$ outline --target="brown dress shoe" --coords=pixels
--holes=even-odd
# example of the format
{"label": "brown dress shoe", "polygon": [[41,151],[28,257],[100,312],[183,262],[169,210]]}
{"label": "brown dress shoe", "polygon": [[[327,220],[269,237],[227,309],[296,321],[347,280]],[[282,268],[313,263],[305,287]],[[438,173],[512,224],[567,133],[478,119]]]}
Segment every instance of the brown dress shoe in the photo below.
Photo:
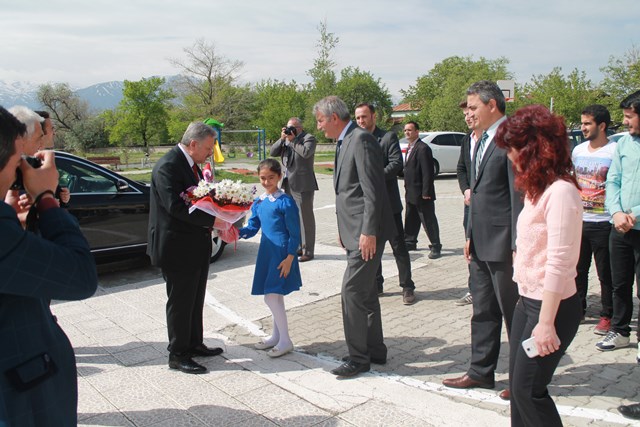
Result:
{"label": "brown dress shoe", "polygon": [[311,260],[315,258],[313,257],[315,256],[306,254],[299,257],[299,262],[306,262]]}
{"label": "brown dress shoe", "polygon": [[462,389],[477,388],[494,389],[494,383],[490,383],[474,380],[466,374],[461,377],[448,379],[443,380],[443,385],[448,387]]}
{"label": "brown dress shoe", "polygon": [[501,391],[498,396],[503,400],[507,400],[506,401],[510,400],[510,388],[509,390],[508,388]]}

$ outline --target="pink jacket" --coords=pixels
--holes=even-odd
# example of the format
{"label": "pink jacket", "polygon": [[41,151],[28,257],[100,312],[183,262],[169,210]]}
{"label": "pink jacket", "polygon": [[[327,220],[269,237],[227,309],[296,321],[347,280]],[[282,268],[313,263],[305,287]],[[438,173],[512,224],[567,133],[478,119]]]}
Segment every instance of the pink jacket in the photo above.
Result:
{"label": "pink jacket", "polygon": [[576,293],[575,276],[581,241],[583,207],[578,189],[571,183],[564,180],[557,180],[547,188],[535,204],[526,198],[523,209],[518,217],[516,246],[517,250],[514,262],[514,281],[518,284],[520,296],[541,300],[544,290],[559,293],[564,300]]}

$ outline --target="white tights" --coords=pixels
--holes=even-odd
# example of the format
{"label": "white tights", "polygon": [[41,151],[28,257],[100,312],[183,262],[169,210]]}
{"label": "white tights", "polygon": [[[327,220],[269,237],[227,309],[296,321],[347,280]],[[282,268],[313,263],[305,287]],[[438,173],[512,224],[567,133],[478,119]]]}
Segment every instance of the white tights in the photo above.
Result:
{"label": "white tights", "polygon": [[273,332],[271,336],[265,338],[264,342],[270,345],[274,345],[276,349],[281,349],[286,348],[292,345],[288,330],[288,325],[284,302],[284,295],[271,293],[266,295],[265,293],[264,300],[272,313],[273,319]]}

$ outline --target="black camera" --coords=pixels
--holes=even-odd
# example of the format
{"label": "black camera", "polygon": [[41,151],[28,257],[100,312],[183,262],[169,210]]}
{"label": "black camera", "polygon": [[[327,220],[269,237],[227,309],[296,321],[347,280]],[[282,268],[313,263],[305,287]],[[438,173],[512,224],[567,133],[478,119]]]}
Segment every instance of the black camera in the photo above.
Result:
{"label": "black camera", "polygon": [[[23,180],[22,175],[21,169],[19,167],[16,171],[16,181],[12,184],[11,189],[14,190],[24,190]],[[42,161],[35,157],[27,156],[23,156],[23,160],[30,164],[34,168],[40,168],[42,165]]]}
{"label": "black camera", "polygon": [[284,134],[287,135],[297,135],[297,131],[295,127],[291,126],[284,128]]}

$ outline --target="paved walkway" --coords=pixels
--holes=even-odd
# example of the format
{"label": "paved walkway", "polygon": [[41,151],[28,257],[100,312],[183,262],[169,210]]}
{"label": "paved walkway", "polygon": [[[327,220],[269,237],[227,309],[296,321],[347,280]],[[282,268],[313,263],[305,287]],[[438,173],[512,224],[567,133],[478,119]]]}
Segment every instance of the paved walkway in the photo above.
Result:
{"label": "paved walkway", "polygon": [[[496,396],[507,381],[506,336],[498,368],[496,390],[457,391],[440,386],[442,379],[465,373],[470,355],[470,306],[456,307],[453,302],[466,292],[467,268],[462,256],[462,202],[454,178],[437,179],[437,210],[444,246],[442,259],[428,260],[427,237],[422,231],[417,251],[410,253],[419,302],[412,306],[402,306],[395,263],[388,247],[383,259],[386,293],[381,298],[383,325],[389,356],[387,365],[372,365],[373,371],[353,379],[338,380],[329,372],[346,352],[341,319],[339,289],[346,262],[338,245],[330,177],[321,177],[315,205],[318,227],[318,242],[315,261],[301,264],[304,287],[286,298],[295,352],[274,361],[251,345],[272,328],[269,313],[261,298],[249,296],[258,238],[239,242],[235,251],[231,245],[210,270],[205,311],[205,343],[226,348],[222,357],[198,360],[209,368],[207,375],[191,376],[167,369],[164,281],[156,269],[101,276],[101,285],[95,296],[82,302],[54,303],[53,310],[76,348],[79,376],[79,419],[81,425],[134,426],[300,425],[305,426],[509,426],[508,405]],[[595,350],[598,296],[590,293],[588,314],[558,371],[550,388],[567,426],[607,426],[634,425],[614,410],[619,404],[640,401],[640,369],[635,362],[636,346],[605,353]],[[596,280],[592,278],[592,291],[597,291]]]}

